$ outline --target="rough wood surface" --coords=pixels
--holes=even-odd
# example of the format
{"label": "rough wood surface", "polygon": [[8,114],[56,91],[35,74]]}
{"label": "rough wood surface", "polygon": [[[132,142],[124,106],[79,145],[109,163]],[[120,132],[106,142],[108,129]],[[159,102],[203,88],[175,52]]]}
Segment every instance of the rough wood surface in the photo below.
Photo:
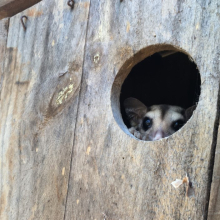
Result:
{"label": "rough wood surface", "polygon": [[2,19],[4,20],[0,21],[0,93],[1,95],[1,90],[2,84],[4,77],[4,60],[6,59],[5,55],[6,57],[6,49],[7,39],[8,31],[9,19]]}
{"label": "rough wood surface", "polygon": [[220,218],[220,129],[218,129],[218,135],[217,144],[215,152],[215,156],[214,165],[212,182],[211,187],[211,191],[209,205],[208,220],[219,220]]}
{"label": "rough wood surface", "polygon": [[[8,28],[8,24],[9,20],[8,19],[4,19],[0,21],[0,96],[1,98],[2,85],[4,78],[5,74],[4,69],[4,61],[6,58],[6,48],[7,40]],[[1,145],[0,150],[0,220],[1,218],[1,214],[4,208],[3,203],[4,205],[4,197],[2,196],[3,194],[3,178],[2,180],[3,174],[3,168],[4,170],[3,163],[3,150]],[[0,99],[0,106],[2,104]]]}
{"label": "rough wood surface", "polygon": [[5,17],[10,17],[28,8],[41,1],[41,0],[8,0],[0,0],[0,19],[7,18]]}
{"label": "rough wood surface", "polygon": [[[218,4],[217,0],[211,1],[163,1],[159,0],[151,1],[114,1],[110,0],[100,1],[92,0],[88,26],[88,37],[86,43],[86,51],[83,69],[83,78],[79,101],[79,109],[77,118],[76,131],[68,196],[66,219],[138,219],[142,220],[179,219],[206,219],[210,179],[209,178],[209,167],[213,145],[213,137],[217,112],[217,103],[219,84],[219,45],[220,35],[219,31]],[[144,142],[132,138],[121,120],[118,103],[121,83],[134,65],[145,57],[157,51],[174,49],[163,44],[174,45],[188,52],[196,62],[200,71],[202,84],[200,100],[192,118],[181,130],[168,138],[154,142]],[[171,182],[184,177],[188,171],[195,194],[189,198],[185,195],[186,188],[183,186],[178,189],[172,187]],[[111,92],[113,82],[113,92]]]}
{"label": "rough wood surface", "polygon": [[[91,5],[86,1],[77,1],[72,11],[65,0],[47,0],[11,18],[6,53],[1,49],[1,58],[6,56],[5,62],[0,60],[3,71],[0,102],[1,187],[0,196],[0,219],[50,219],[54,220],[67,219],[107,219],[111,220],[126,219],[155,220],[166,219],[206,219],[210,180],[209,169],[212,162],[219,83],[219,43],[220,37],[218,15],[219,6],[217,0],[209,1],[144,1],[130,1],[92,0]],[[174,45],[188,52],[196,62],[200,71],[202,84],[200,100],[192,118],[180,131],[165,139],[154,142],[139,141],[131,137],[121,119],[119,108],[119,97],[121,84],[133,66],[142,59],[160,50],[172,50],[176,48],[166,45]],[[174,190],[170,182],[184,177],[187,172],[190,177],[194,191],[194,196],[186,198],[184,186]],[[20,20],[21,15],[27,15],[26,32],[22,26]],[[0,44],[4,44],[8,33],[3,28],[5,35],[0,40]],[[84,57],[84,45],[86,40],[86,46]],[[89,30],[86,39],[87,25]],[[81,82],[82,69],[83,77]]]}
{"label": "rough wood surface", "polygon": [[[10,19],[10,25],[7,43],[8,51],[8,59],[6,59],[4,71],[5,75],[2,85],[0,108],[0,130],[1,164],[1,220],[12,219],[24,220],[31,219],[64,219],[71,156],[73,144],[76,115],[78,103],[78,94],[80,85],[89,5],[87,1],[77,1],[73,11],[64,0],[47,0],[40,3]],[[20,19],[21,15],[27,15],[28,19],[25,23],[27,30],[23,29]]]}

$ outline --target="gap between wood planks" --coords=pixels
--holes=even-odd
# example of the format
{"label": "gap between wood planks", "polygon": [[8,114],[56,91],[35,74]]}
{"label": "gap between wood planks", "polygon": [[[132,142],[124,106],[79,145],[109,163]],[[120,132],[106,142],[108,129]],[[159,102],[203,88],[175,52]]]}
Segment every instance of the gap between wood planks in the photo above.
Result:
{"label": "gap between wood planks", "polygon": [[78,120],[79,104],[81,92],[82,84],[83,80],[84,66],[85,59],[86,49],[87,38],[89,25],[90,15],[91,1],[89,1],[89,8],[87,20],[86,29],[85,39],[84,50],[82,66],[81,82],[80,82],[78,98],[77,102],[77,106],[76,119],[74,131],[73,140],[73,144],[71,152],[70,166],[69,173],[68,182],[66,198],[65,205],[64,215],[63,220],[67,219],[66,218],[67,205],[69,190],[70,179],[72,167],[73,151],[75,143],[76,127]]}
{"label": "gap between wood planks", "polygon": [[206,201],[204,213],[204,218],[202,219],[206,220],[208,219],[209,207],[210,198],[211,192],[211,187],[213,176],[215,161],[215,153],[217,144],[218,134],[219,125],[220,115],[220,88],[217,89],[219,89],[218,92],[217,109],[217,110],[214,127],[213,136],[212,144],[211,149],[209,164],[208,169],[208,181],[207,188]]}

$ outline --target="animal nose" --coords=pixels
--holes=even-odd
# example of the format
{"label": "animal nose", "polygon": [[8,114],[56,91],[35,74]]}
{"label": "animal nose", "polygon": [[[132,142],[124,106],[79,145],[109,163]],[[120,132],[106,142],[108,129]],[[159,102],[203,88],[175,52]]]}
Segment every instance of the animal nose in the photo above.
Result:
{"label": "animal nose", "polygon": [[164,137],[164,135],[163,131],[160,130],[156,131],[156,132],[154,136],[153,140],[158,140]]}

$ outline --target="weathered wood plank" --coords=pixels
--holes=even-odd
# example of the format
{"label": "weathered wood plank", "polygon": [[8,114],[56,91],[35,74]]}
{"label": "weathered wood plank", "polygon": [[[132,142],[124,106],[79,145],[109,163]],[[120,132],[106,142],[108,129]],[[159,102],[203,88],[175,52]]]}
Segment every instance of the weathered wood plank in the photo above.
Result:
{"label": "weathered wood plank", "polygon": [[[64,218],[67,191],[71,156],[73,144],[76,115],[78,103],[78,95],[81,78],[89,4],[87,1],[77,1],[73,10],[68,6],[66,1],[56,0],[47,0],[40,3],[10,19],[10,25],[7,43],[9,57],[6,61],[5,76],[2,87],[0,113],[0,142],[2,154],[3,173],[1,178],[2,184],[1,197],[3,201],[1,219],[55,219],[59,220]],[[27,15],[26,32],[23,28],[19,18],[23,15]]]}
{"label": "weathered wood plank", "polygon": [[211,191],[209,205],[208,220],[219,220],[220,218],[220,129],[218,129],[218,136],[216,148],[215,152],[215,156],[213,174],[211,187]]}
{"label": "weathered wood plank", "polygon": [[[6,48],[8,31],[8,27],[9,19],[4,19],[0,21],[0,97],[1,97],[2,83],[5,75],[4,68],[4,60],[6,57]],[[2,180],[3,174],[3,156],[2,146],[0,149],[0,219],[4,219],[2,218],[2,214],[4,207],[5,203],[3,195],[3,178]],[[1,99],[0,100],[0,107],[2,104]],[[0,108],[1,110],[1,106]]]}
{"label": "weathered wood plank", "polygon": [[6,47],[8,31],[9,19],[5,19],[0,22],[0,95],[1,93],[1,87],[4,76],[4,61],[6,53]]}
{"label": "weathered wood plank", "polygon": [[1,0],[0,3],[0,19],[7,18],[5,17],[10,17],[28,8],[41,1],[41,0],[8,0]]}
{"label": "weathered wood plank", "polygon": [[[204,219],[207,214],[207,206],[209,178],[209,168],[215,123],[219,85],[218,64],[219,66],[218,44],[220,37],[218,29],[219,25],[217,9],[217,0],[209,2],[205,1],[144,1],[113,1],[109,0],[101,1],[92,0],[90,11],[88,37],[83,72],[83,76],[76,130],[76,134],[68,196],[66,219],[158,219]],[[165,139],[154,142],[144,142],[133,139],[129,134],[121,119],[119,108],[119,94],[122,81],[137,62],[157,51],[175,48],[163,46],[165,44],[170,44],[183,49],[191,55],[197,64],[200,71],[202,84],[200,100],[192,118],[180,131]],[[171,182],[185,176],[187,171],[189,175],[196,194],[192,198],[185,197],[185,188],[175,189],[171,186]],[[118,72],[117,80],[111,93],[112,85]],[[160,45],[148,47],[156,44]],[[122,66],[126,60],[126,65]]]}

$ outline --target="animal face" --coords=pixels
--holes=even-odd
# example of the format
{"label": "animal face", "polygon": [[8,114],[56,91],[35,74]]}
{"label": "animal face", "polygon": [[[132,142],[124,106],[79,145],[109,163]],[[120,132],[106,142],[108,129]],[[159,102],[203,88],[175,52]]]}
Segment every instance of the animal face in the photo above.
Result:
{"label": "animal face", "polygon": [[129,120],[131,127],[129,130],[134,136],[140,139],[150,141],[158,140],[165,137],[171,135],[182,127],[191,116],[195,106],[192,107],[186,110],[182,108],[177,106],[163,105],[155,105],[150,107],[146,107],[143,103],[138,100],[134,98],[127,98],[124,102],[125,111]]}

